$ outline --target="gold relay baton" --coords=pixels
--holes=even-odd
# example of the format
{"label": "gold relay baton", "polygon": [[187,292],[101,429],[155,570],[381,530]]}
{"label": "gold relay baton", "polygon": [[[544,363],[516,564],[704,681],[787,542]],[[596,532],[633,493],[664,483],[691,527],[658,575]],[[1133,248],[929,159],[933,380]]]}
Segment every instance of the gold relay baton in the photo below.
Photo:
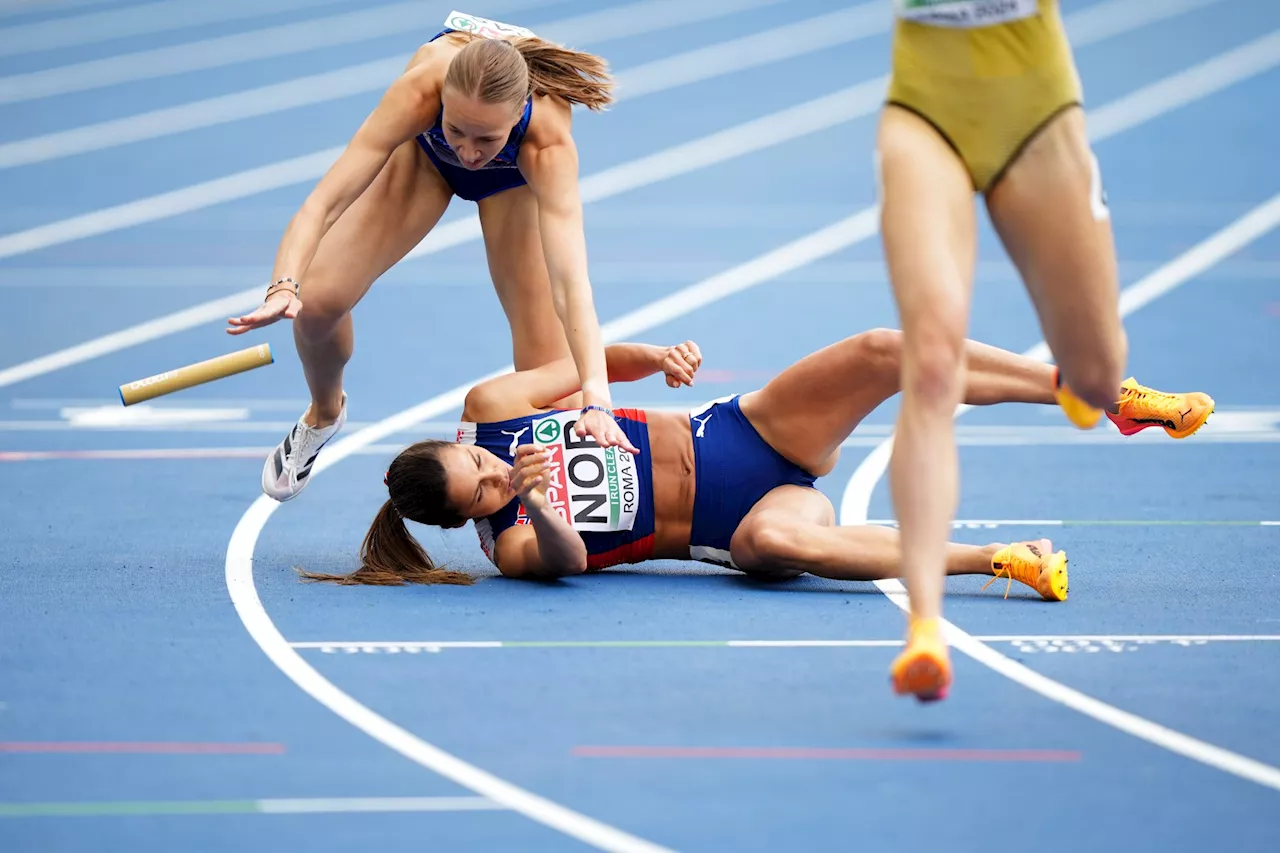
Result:
{"label": "gold relay baton", "polygon": [[123,405],[127,406],[244,372],[273,363],[274,359],[269,344],[263,343],[252,347],[158,374],[119,386],[120,397]]}

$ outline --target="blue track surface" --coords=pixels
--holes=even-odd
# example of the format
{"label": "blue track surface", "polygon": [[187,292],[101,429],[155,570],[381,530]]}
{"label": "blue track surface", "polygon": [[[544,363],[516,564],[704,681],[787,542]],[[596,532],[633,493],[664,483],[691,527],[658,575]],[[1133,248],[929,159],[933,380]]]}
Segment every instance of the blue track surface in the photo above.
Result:
{"label": "blue track surface", "polygon": [[[253,549],[253,579],[269,620],[325,680],[409,733],[513,784],[656,845],[676,850],[1274,851],[1280,834],[1280,791],[1183,757],[1050,701],[962,656],[952,699],[930,708],[894,700],[885,684],[891,645],[730,648],[726,640],[896,640],[903,617],[874,586],[809,578],[767,587],[696,564],[660,563],[539,586],[494,578],[469,531],[418,531],[434,556],[483,577],[473,588],[339,588],[299,584],[292,568],[345,572],[385,491],[380,478],[395,448],[423,435],[446,435],[456,409],[343,460],[270,518]],[[353,727],[287,679],[245,630],[223,577],[230,537],[257,496],[261,459],[305,405],[305,388],[287,325],[250,336],[274,345],[276,365],[153,403],[155,411],[193,418],[182,425],[86,425],[95,412],[118,413],[118,384],[233,349],[216,320],[0,387],[0,850],[576,850],[588,845],[512,810],[257,815],[250,800],[476,796]],[[962,527],[955,537],[972,543],[1047,535],[1071,554],[1071,601],[1056,607],[966,578],[949,585],[948,618],[1034,670],[1120,709],[1275,768],[1280,766],[1280,560],[1280,472],[1280,234],[1268,232],[1126,319],[1133,374],[1150,386],[1213,393],[1219,414],[1189,442],[1074,433],[1055,410],[996,406],[961,419],[962,519],[1038,524]],[[597,309],[605,322],[810,233],[873,203],[873,114],[588,204],[586,216]],[[312,180],[0,259],[0,371],[264,281],[281,231]],[[1124,286],[1140,280],[1279,192],[1280,47],[1267,68],[1097,143],[1112,209]],[[0,171],[0,237],[342,144],[379,98],[374,92]],[[346,374],[354,432],[506,364],[510,345],[477,241],[397,265],[356,310],[357,353]],[[707,377],[677,393],[653,381],[615,390],[617,404],[683,406],[754,387],[811,350],[868,327],[897,324],[874,237],[647,331],[650,342],[698,341]],[[859,40],[665,89],[577,119],[584,177],[884,74],[889,44],[884,30]],[[0,145],[410,52],[449,10],[426,1],[399,34],[0,106]],[[1279,30],[1280,5],[1266,0],[1177,1],[1178,11],[1078,48],[1088,107],[1096,108]],[[51,20],[102,35],[77,46],[0,56],[0,93],[20,74],[380,7],[356,2],[264,3],[238,19],[115,38],[97,16],[141,2],[0,2],[0,48],[9,29]],[[836,0],[740,3],[709,33],[686,28],[591,43],[619,71],[843,8]],[[1041,340],[1027,297],[989,228],[984,227],[970,335],[1019,352]],[[583,746],[818,750],[781,757],[589,758]],[[566,0],[474,9],[533,27],[622,4]],[[823,487],[838,507],[849,476],[893,423],[891,403],[869,420]],[[251,755],[103,753],[110,743],[266,744]],[[1142,0],[1063,0],[1067,15],[1156,17]],[[1061,760],[981,761],[949,750],[1053,750]],[[101,816],[33,816],[34,804],[114,804]],[[176,803],[226,802],[227,814],[161,814]],[[75,458],[103,451],[177,451],[177,458]],[[870,518],[892,517],[887,487],[873,492]],[[446,222],[472,215],[473,205],[455,201]],[[504,648],[448,647],[464,641],[506,641]],[[875,758],[839,750],[892,750]]]}

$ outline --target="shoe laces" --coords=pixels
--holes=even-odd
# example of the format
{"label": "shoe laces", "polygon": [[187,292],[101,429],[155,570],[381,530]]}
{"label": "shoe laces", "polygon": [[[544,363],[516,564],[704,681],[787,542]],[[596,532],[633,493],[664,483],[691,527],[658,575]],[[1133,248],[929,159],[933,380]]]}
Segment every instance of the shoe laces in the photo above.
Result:
{"label": "shoe laces", "polygon": [[[997,580],[1003,578],[1008,578],[1004,598],[1007,599],[1010,593],[1013,580],[1017,580],[1038,591],[1038,584],[1040,573],[1039,559],[1031,549],[1031,545],[1022,544],[1009,547],[1009,558],[995,567],[993,577],[980,590],[984,591]],[[1034,562],[1020,554],[1019,548],[1028,550],[1032,557],[1037,557]]]}
{"label": "shoe laces", "polygon": [[308,459],[329,438],[324,432],[332,430],[332,425],[321,428],[312,427],[300,419],[297,423],[293,432],[292,449],[291,457],[295,459],[304,460]]}
{"label": "shoe laces", "polygon": [[1180,405],[1181,399],[1180,395],[1163,392],[1144,386],[1136,384],[1124,388],[1122,395],[1123,400],[1147,413],[1153,412],[1159,415],[1169,417],[1181,414]]}

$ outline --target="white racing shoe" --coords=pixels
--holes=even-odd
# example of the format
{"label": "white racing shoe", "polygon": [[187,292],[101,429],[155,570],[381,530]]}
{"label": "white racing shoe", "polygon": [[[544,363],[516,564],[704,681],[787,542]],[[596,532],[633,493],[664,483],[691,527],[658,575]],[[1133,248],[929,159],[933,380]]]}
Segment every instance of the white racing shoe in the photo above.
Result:
{"label": "white racing shoe", "polygon": [[347,400],[344,394],[341,411],[333,424],[319,429],[311,427],[300,418],[291,431],[270,455],[265,462],[262,474],[262,489],[266,495],[282,503],[296,497],[309,481],[309,475],[320,450],[345,424],[347,417]]}

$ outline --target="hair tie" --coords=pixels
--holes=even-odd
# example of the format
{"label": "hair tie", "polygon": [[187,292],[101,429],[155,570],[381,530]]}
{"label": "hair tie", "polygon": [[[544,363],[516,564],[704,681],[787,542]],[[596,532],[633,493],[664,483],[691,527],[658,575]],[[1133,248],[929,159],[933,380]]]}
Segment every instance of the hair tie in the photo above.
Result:
{"label": "hair tie", "polygon": [[384,472],[384,481],[383,479],[384,486],[389,486],[388,477],[389,479],[389,470],[386,472]]}

